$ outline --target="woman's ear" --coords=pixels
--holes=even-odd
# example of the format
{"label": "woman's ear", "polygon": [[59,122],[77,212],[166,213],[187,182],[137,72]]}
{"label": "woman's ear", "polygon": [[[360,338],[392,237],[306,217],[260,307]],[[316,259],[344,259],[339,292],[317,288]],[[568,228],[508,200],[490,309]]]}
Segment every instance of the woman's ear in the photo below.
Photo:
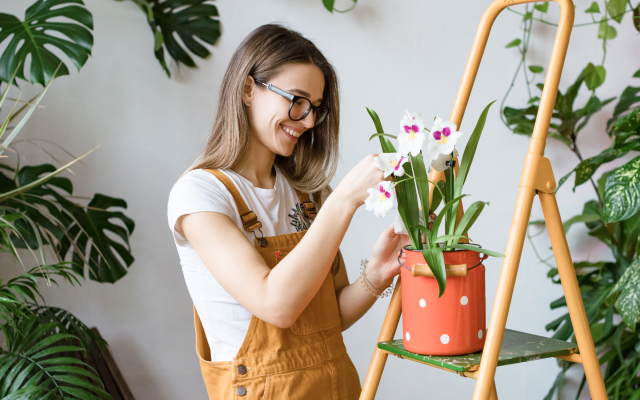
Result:
{"label": "woman's ear", "polygon": [[248,76],[245,82],[242,99],[243,103],[247,106],[250,106],[253,100],[255,86],[255,82],[252,76]]}

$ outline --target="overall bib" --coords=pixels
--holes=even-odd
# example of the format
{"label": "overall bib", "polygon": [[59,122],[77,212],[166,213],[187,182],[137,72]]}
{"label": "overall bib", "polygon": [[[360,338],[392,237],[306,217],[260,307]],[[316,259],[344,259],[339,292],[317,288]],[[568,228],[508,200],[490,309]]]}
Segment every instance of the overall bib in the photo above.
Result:
{"label": "overall bib", "polygon": [[[252,314],[246,337],[233,361],[211,362],[210,348],[197,312],[194,305],[196,348],[209,399],[316,400],[357,400],[361,390],[358,374],[346,351],[343,341],[340,315],[331,271],[338,271],[342,257],[338,253],[320,289],[293,325],[287,329],[282,329],[263,321]],[[254,239],[254,245],[268,266],[272,268],[297,245],[307,231],[301,231],[289,234]],[[246,230],[253,231],[261,226],[255,214],[248,207],[230,178],[218,170],[207,170],[218,178],[232,195]],[[315,206],[306,193],[297,192],[310,217],[316,217]],[[305,273],[302,267],[300,273]]]}

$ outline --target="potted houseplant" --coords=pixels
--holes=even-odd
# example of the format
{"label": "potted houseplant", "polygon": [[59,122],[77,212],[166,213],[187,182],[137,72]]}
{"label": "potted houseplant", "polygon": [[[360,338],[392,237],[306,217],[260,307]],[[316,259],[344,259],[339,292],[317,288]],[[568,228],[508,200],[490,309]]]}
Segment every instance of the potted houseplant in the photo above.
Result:
{"label": "potted houseplant", "polygon": [[[385,178],[392,177],[380,183],[378,188],[369,189],[370,196],[365,203],[367,208],[380,218],[397,205],[399,216],[395,225],[405,229],[412,243],[405,248],[406,262],[401,270],[403,311],[403,342],[406,349],[415,353],[433,355],[456,355],[472,353],[483,349],[486,330],[485,289],[483,260],[490,256],[503,257],[503,255],[472,244],[466,234],[489,202],[476,201],[464,213],[460,202],[466,195],[462,192],[491,103],[483,111],[467,144],[460,163],[455,145],[462,134],[454,123],[436,117],[431,129],[426,129],[420,114],[407,111],[400,122],[400,134],[396,136],[384,133],[377,114],[372,110],[368,110],[378,132],[370,138],[379,137],[383,152],[375,160],[376,165],[385,172]],[[446,179],[436,181],[430,180],[428,174],[432,167]],[[397,152],[389,138],[397,139],[398,144]],[[427,158],[422,151],[425,140],[427,144]],[[441,203],[443,207],[434,215]]]}

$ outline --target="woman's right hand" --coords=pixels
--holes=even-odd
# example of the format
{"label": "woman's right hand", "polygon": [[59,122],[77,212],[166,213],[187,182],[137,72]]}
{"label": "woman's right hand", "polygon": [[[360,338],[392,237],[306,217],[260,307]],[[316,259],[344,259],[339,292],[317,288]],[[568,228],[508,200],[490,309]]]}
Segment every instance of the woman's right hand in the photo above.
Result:
{"label": "woman's right hand", "polygon": [[374,165],[373,159],[379,154],[369,154],[354,167],[342,180],[333,192],[343,197],[341,199],[357,208],[361,206],[369,195],[367,190],[371,188],[377,188],[380,182],[384,180],[384,172]]}

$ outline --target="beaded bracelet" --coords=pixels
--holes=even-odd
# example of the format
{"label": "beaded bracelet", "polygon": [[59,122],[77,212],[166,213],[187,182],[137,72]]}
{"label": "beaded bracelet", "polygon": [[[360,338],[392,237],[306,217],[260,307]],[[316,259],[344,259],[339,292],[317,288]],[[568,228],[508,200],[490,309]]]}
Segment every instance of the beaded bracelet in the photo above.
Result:
{"label": "beaded bracelet", "polygon": [[393,291],[394,285],[392,284],[388,287],[380,294],[375,293],[374,290],[381,290],[372,285],[368,279],[366,275],[366,267],[368,263],[368,260],[362,258],[361,265],[361,275],[362,279],[361,279],[363,286],[368,293],[377,298],[383,298],[389,296]]}

